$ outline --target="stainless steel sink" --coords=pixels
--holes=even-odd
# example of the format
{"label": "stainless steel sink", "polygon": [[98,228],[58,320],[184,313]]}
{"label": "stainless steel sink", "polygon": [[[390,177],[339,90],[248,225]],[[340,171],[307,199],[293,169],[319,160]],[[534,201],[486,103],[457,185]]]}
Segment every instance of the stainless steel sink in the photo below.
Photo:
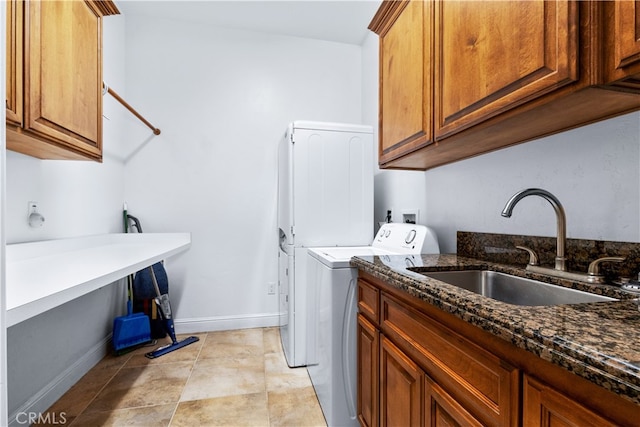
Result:
{"label": "stainless steel sink", "polygon": [[573,304],[606,301],[615,301],[614,298],[607,297],[534,280],[511,275],[494,271],[474,271],[419,272],[425,276],[439,280],[496,300],[511,304],[527,306],[545,306],[565,304]]}

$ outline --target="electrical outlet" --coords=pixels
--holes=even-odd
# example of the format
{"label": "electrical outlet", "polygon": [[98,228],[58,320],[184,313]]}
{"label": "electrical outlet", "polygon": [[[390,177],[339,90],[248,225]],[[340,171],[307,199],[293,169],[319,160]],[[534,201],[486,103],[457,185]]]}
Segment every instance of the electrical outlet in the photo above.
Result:
{"label": "electrical outlet", "polygon": [[271,295],[275,295],[276,282],[268,282],[268,294]]}

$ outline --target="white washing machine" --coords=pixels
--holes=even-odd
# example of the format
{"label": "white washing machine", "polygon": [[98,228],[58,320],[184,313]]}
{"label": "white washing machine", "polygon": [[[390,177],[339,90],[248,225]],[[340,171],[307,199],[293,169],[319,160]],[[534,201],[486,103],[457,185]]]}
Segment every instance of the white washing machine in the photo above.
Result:
{"label": "white washing machine", "polygon": [[307,368],[328,426],[357,426],[356,401],[356,371],[357,277],[357,269],[350,266],[350,259],[355,256],[376,256],[406,254],[439,253],[439,247],[436,236],[431,229],[421,225],[397,223],[389,223],[382,226],[370,246],[354,247],[329,247],[308,249],[307,330],[306,340]]}

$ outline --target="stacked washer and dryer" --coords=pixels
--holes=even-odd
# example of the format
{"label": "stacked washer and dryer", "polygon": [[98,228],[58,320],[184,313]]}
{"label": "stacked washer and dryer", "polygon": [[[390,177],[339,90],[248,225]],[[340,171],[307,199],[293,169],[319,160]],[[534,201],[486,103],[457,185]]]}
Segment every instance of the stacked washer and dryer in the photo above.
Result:
{"label": "stacked washer and dryer", "polygon": [[357,268],[350,266],[350,259],[355,256],[363,258],[378,256],[384,258],[403,255],[413,256],[425,253],[439,253],[439,246],[436,236],[431,229],[421,225],[397,223],[388,223],[382,225],[370,246],[313,248],[308,250],[308,284],[307,295],[308,299],[307,314],[308,321],[307,334],[307,368],[326,420],[329,426],[358,426],[356,401],[357,381],[356,371],[357,347],[356,327],[357,323]]}
{"label": "stacked washer and dryer", "polygon": [[280,242],[279,259],[279,315],[281,340],[287,363],[291,367],[305,366],[307,362],[306,353],[307,319],[307,249],[315,247],[369,245],[373,231],[373,132],[370,126],[348,124],[302,121],[290,123],[278,147],[278,209],[277,216]]}
{"label": "stacked washer and dryer", "polygon": [[357,425],[355,402],[356,384],[356,271],[348,263],[353,256],[388,256],[400,254],[438,253],[438,244],[434,234],[427,227],[411,224],[384,224],[373,240],[373,173],[374,165],[373,132],[370,126],[335,123],[297,121],[290,124],[278,147],[278,195],[279,267],[278,271],[280,335],[287,363],[290,367],[307,366],[314,387],[329,426]]}

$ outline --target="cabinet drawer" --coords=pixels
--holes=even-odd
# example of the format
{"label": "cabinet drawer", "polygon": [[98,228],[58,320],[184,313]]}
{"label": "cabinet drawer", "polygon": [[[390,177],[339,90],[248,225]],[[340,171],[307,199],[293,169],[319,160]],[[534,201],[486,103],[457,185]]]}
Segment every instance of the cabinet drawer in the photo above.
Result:
{"label": "cabinet drawer", "polygon": [[519,392],[518,381],[519,374],[518,370],[442,325],[409,308],[403,306],[383,293],[381,300],[381,318],[382,332],[389,337],[405,352],[423,368],[428,375],[479,420],[484,424],[505,426],[517,424],[517,408],[518,396]]}
{"label": "cabinet drawer", "polygon": [[361,279],[358,279],[358,307],[360,312],[377,326],[380,322],[379,317],[379,308],[380,306],[379,293],[379,289]]}

